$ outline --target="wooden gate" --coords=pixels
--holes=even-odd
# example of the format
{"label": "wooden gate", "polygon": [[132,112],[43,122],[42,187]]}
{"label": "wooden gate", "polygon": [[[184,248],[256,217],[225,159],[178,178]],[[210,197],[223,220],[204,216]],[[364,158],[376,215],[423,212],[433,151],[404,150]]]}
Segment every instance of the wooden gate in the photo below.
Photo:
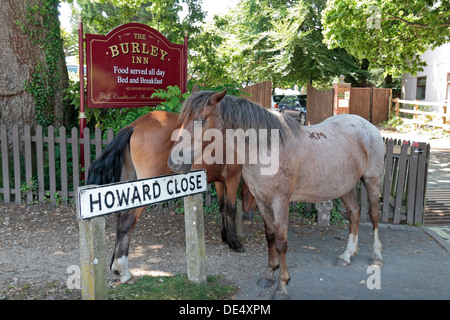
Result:
{"label": "wooden gate", "polygon": [[372,93],[372,88],[351,88],[350,92],[349,113],[358,115],[369,121],[370,121],[370,109]]}
{"label": "wooden gate", "polygon": [[306,123],[309,125],[313,125],[321,122],[327,118],[333,116],[333,104],[334,94],[333,89],[324,92],[316,89],[310,85],[308,85],[307,92],[307,102]]}
{"label": "wooden gate", "polygon": [[389,112],[392,90],[385,88],[375,88],[371,87],[367,88],[360,88],[352,87],[350,92],[350,102],[349,104],[350,108],[349,113],[358,115],[371,122],[372,123],[379,123],[388,120],[389,116]]}
{"label": "wooden gate", "polygon": [[270,110],[271,109],[272,81],[266,81],[264,82],[258,83],[254,85],[246,87],[241,90],[250,95],[241,95],[245,98],[264,107],[265,108]]}
{"label": "wooden gate", "polygon": [[[350,87],[349,114],[356,114],[373,123],[377,123],[389,120],[389,115],[391,100],[392,90],[387,88],[372,88],[374,87],[364,88]],[[308,84],[307,105],[307,115],[306,119],[308,125],[316,124],[333,115],[334,89],[324,92],[320,91],[309,85]]]}
{"label": "wooden gate", "polygon": [[[409,224],[424,224],[426,186],[428,171],[428,164],[430,148],[430,144],[387,139],[383,138],[385,141],[385,172],[382,185],[380,192],[380,200],[379,204],[381,212],[380,222],[391,222],[394,224],[404,223]],[[368,221],[368,203],[367,192],[363,184],[359,184],[357,188],[357,194],[361,204],[361,222]]]}
{"label": "wooden gate", "polygon": [[370,122],[374,123],[378,123],[389,120],[390,109],[392,97],[392,89],[386,88],[375,88],[373,90],[371,108],[370,112],[371,116]]}

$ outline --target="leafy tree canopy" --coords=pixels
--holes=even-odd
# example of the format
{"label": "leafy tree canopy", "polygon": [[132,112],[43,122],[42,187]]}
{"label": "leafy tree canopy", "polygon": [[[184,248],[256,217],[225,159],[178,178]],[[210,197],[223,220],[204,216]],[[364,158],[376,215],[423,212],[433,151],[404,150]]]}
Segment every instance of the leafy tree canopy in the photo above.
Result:
{"label": "leafy tree canopy", "polygon": [[[201,8],[201,0],[98,0],[94,1],[88,0],[77,0],[77,6],[72,5],[73,11],[72,17],[77,17],[82,15],[84,24],[85,33],[105,34],[121,24],[132,22],[136,22],[145,24],[159,31],[173,43],[182,43],[185,30],[190,34],[194,34],[200,31],[198,22],[204,21],[205,13]],[[183,9],[183,2],[187,8],[187,14],[182,21],[178,15]]]}
{"label": "leafy tree canopy", "polygon": [[322,13],[322,19],[324,40],[330,48],[344,48],[351,54],[360,59],[367,59],[373,67],[383,67],[386,74],[397,76],[406,72],[414,74],[422,70],[425,65],[419,56],[429,49],[434,49],[450,40],[450,2],[439,0],[419,0],[415,1],[403,0],[328,0],[325,9]]}
{"label": "leafy tree canopy", "polygon": [[360,62],[341,48],[329,49],[323,42],[321,19],[321,13],[325,6],[325,0],[292,0],[288,1],[274,0],[241,0],[235,8],[215,18],[213,22],[204,26],[203,41],[205,47],[196,55],[195,76],[213,81],[217,81],[220,77],[230,82],[234,81],[245,85],[272,79],[274,86],[289,87],[313,82],[318,85],[331,83],[333,79],[341,74],[345,75],[356,82],[363,82],[368,72],[361,69]]}

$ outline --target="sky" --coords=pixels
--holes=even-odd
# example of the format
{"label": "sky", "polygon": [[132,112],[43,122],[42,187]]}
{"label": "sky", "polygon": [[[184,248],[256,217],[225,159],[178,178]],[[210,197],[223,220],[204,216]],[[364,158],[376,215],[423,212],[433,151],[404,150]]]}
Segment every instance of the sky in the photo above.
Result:
{"label": "sky", "polygon": [[[228,8],[233,6],[237,4],[239,0],[203,0],[202,3],[203,10],[207,11],[207,20],[211,20],[214,15],[220,13],[225,12]],[[64,2],[60,2],[60,19],[62,27],[67,30],[71,30],[70,19],[70,5]]]}
{"label": "sky", "polygon": [[203,10],[207,11],[208,15],[207,19],[212,19],[212,17],[216,14],[221,13],[227,11],[228,8],[231,7],[235,6],[238,2],[240,0],[219,0],[221,1],[215,0],[202,0],[203,4],[202,6]]}

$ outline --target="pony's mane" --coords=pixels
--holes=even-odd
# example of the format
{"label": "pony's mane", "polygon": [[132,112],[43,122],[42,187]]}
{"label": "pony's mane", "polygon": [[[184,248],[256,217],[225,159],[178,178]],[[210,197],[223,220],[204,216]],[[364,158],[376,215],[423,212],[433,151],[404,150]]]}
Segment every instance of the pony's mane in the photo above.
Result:
{"label": "pony's mane", "polygon": [[[284,145],[290,131],[297,135],[301,129],[301,125],[296,120],[289,116],[285,116],[268,110],[259,105],[244,98],[226,95],[221,101],[218,107],[219,114],[224,124],[225,128],[230,129],[243,129],[244,131],[251,128],[256,129],[258,133],[260,129],[268,129],[268,137],[270,137],[270,129],[278,129],[281,145]],[[186,100],[183,106],[180,117],[181,121],[190,116],[197,116],[200,112],[207,104],[211,96],[218,92],[210,91],[201,91],[193,94]]]}

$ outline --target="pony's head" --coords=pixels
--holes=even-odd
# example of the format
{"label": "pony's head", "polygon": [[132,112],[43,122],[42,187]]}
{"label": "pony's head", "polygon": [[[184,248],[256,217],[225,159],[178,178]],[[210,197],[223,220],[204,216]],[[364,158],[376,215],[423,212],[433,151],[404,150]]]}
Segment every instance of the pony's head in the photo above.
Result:
{"label": "pony's head", "polygon": [[168,159],[168,165],[171,170],[177,173],[186,173],[190,171],[194,161],[200,157],[206,144],[203,140],[203,133],[209,129],[217,129],[222,127],[220,125],[221,121],[219,115],[216,111],[217,107],[225,96],[227,92],[226,90],[222,92],[216,92],[208,91],[194,92],[185,102],[180,115],[180,119],[182,123],[181,127],[172,133],[172,141],[175,141],[171,152]]}

